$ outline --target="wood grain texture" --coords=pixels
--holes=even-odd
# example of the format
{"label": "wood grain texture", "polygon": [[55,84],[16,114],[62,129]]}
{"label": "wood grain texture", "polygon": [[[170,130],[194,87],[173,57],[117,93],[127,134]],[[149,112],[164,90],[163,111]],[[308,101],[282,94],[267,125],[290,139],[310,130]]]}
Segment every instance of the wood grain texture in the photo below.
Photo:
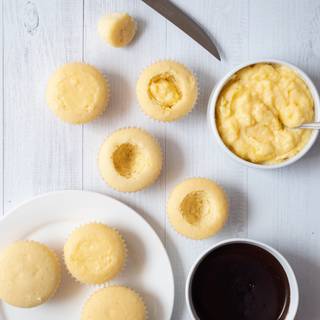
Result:
{"label": "wood grain texture", "polygon": [[[176,1],[178,5],[192,15],[214,37],[223,49],[223,56],[227,64],[220,63],[191,39],[169,22],[167,26],[167,35],[166,56],[184,63],[195,72],[199,80],[200,95],[196,107],[190,115],[175,124],[166,127],[166,183],[167,187],[166,198],[168,194],[177,183],[189,177],[207,177],[216,180],[228,193],[230,204],[230,219],[225,229],[215,237],[204,241],[195,241],[189,240],[179,235],[167,224],[167,248],[170,256],[175,262],[176,298],[173,319],[187,319],[188,315],[185,306],[184,284],[190,268],[199,254],[219,240],[234,236],[246,236],[247,232],[246,186],[246,168],[239,168],[231,161],[227,171],[225,162],[229,163],[229,159],[226,159],[213,139],[207,125],[206,111],[209,95],[217,81],[228,69],[228,64],[236,64],[247,59],[247,38],[237,36],[240,34],[248,34],[248,23],[246,18],[247,10],[247,2],[231,1],[225,6],[222,2],[200,1],[196,7],[192,1]],[[234,26],[238,26],[237,34],[230,36],[238,40],[234,42],[227,39],[223,33],[232,34]],[[229,24],[228,16],[232,16],[233,24]],[[230,56],[226,54],[230,51]]]}
{"label": "wood grain texture", "polygon": [[61,64],[71,60],[81,60],[82,40],[82,3],[78,1],[16,1],[4,1],[4,80],[4,185],[4,211],[8,210],[21,201],[27,199],[36,194],[58,189],[81,188],[82,142],[82,136],[81,127],[66,125],[57,120],[47,108],[44,97],[47,80],[50,74]]}
{"label": "wood grain texture", "polygon": [[[111,92],[111,99],[107,111],[100,119],[84,126],[83,147],[83,183],[84,189],[97,191],[108,194],[122,201],[137,210],[154,228],[161,239],[165,241],[165,177],[164,172],[155,184],[146,190],[135,193],[129,193],[123,194],[113,190],[105,184],[99,174],[97,166],[97,157],[100,146],[106,137],[115,130],[124,127],[139,127],[147,130],[158,139],[162,147],[163,152],[165,152],[165,126],[154,122],[143,115],[138,106],[135,94],[135,85],[140,71],[150,63],[164,55],[165,49],[165,22],[159,22],[156,13],[152,12],[141,1],[102,1],[85,1],[84,19],[85,23],[84,34],[84,61],[89,62],[103,70],[110,82]],[[96,30],[99,18],[103,15],[115,11],[127,11],[137,19],[139,26],[139,32],[131,45],[125,48],[119,49],[111,48],[99,38]],[[148,296],[140,287],[135,288],[145,296],[148,307],[156,311],[161,320],[161,304]]]}
{"label": "wood grain texture", "polygon": [[0,102],[1,106],[0,115],[0,132],[1,136],[0,141],[0,218],[4,213],[4,201],[3,197],[4,193],[4,189],[3,176],[4,172],[3,168],[4,148],[4,80],[4,72],[3,74],[4,66],[4,20],[4,5],[3,1],[0,1],[0,20],[1,18],[0,25],[0,93]]}
{"label": "wood grain texture", "polygon": [[[249,212],[249,236],[266,242],[277,248],[286,256],[296,272],[300,288],[300,306],[297,319],[318,319],[320,315],[320,307],[316,299],[320,294],[320,279],[314,275],[319,273],[320,260],[319,251],[320,242],[318,206],[318,198],[320,170],[320,146],[319,139],[311,151],[305,158],[289,167],[273,172],[263,172],[249,169],[248,178],[250,199]],[[251,2],[250,11],[249,57],[253,59],[259,57],[271,57],[286,60],[300,67],[308,73],[315,82],[319,90],[320,78],[319,73],[320,67],[319,50],[320,3],[316,1],[303,2],[299,1],[289,2],[285,1],[262,3],[262,1]]]}
{"label": "wood grain texture", "polygon": [[[139,0],[54,0],[50,1],[2,0],[1,12],[0,67],[1,108],[0,119],[0,200],[5,213],[23,200],[40,193],[58,189],[82,188],[108,194],[132,206],[152,225],[166,246],[171,260],[175,277],[176,295],[173,320],[189,319],[184,299],[184,289],[187,273],[198,255],[217,241],[231,237],[250,237],[273,245],[286,255],[296,271],[301,290],[301,303],[297,319],[318,320],[320,316],[320,307],[316,300],[320,294],[320,281],[317,276],[320,268],[320,247],[319,216],[317,212],[320,175],[320,141],[304,159],[288,168],[269,172],[248,169],[230,160],[220,149],[211,136],[207,125],[206,108],[210,92],[219,79],[233,66],[251,59],[268,57],[286,60],[304,69],[320,89],[320,4],[318,0],[302,1],[297,0],[213,1],[174,0],[180,6],[202,25],[218,43],[223,59],[221,64],[178,29]],[[164,154],[164,168],[158,181],[145,191],[125,195],[110,189],[99,176],[96,160],[100,145],[111,132],[124,126],[136,126],[146,129],[159,140]],[[111,101],[106,113],[98,120],[83,126],[74,126],[61,123],[49,112],[44,99],[45,86],[49,76],[61,63],[80,60],[94,65],[101,69],[109,80],[111,88]],[[192,241],[176,234],[166,220],[166,202],[171,189],[184,178],[202,176],[214,179],[227,191],[230,202],[230,219],[225,229],[217,236],[205,241]],[[169,58],[180,61],[192,69],[199,79],[200,95],[194,111],[187,117],[176,123],[164,124],[152,121],[139,110],[135,92],[136,79],[143,68],[156,60]],[[96,28],[99,17],[112,11],[127,11],[137,19],[139,27],[138,35],[128,48],[112,49],[97,36]],[[161,320],[161,306],[149,299],[147,307],[157,309]]]}

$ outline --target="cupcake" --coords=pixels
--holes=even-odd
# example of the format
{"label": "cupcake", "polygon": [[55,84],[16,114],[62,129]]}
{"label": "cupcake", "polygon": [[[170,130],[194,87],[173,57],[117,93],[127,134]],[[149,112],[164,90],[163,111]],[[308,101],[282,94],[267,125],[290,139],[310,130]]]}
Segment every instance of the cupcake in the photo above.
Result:
{"label": "cupcake", "polygon": [[145,305],[141,297],[131,289],[120,286],[112,286],[100,289],[93,294],[85,303],[82,313],[81,320],[146,320],[146,310]]}
{"label": "cupcake", "polygon": [[58,117],[63,121],[75,124],[81,124],[89,122],[100,116],[105,110],[107,106],[109,98],[109,88],[108,83],[101,72],[94,67],[84,63],[70,63],[62,66],[52,75],[48,82],[46,95],[47,103],[54,113]]}
{"label": "cupcake", "polygon": [[169,197],[167,208],[168,217],[171,224],[177,232],[191,239],[202,239],[207,238],[217,233],[224,225],[228,216],[228,210],[227,199],[223,189],[214,182],[208,179],[202,178],[192,178],[184,181],[176,186]]}
{"label": "cupcake", "polygon": [[25,240],[27,241],[18,241],[13,243],[4,249],[0,254],[0,296],[2,300],[9,304],[17,307],[28,308],[34,307],[43,304],[53,296],[58,288],[61,280],[61,270],[59,261],[55,253],[46,246],[38,242]]}
{"label": "cupcake", "polygon": [[157,141],[147,132],[141,129],[135,128],[124,128],[116,131],[107,138],[101,147],[98,157],[98,164],[100,172],[104,180],[113,188],[119,191],[126,192],[133,192],[145,188],[153,183],[159,175],[162,167],[162,156],[161,149]]}
{"label": "cupcake", "polygon": [[75,279],[84,284],[102,284],[116,276],[123,268],[126,256],[126,247],[123,239],[119,232],[106,225],[98,223],[90,223],[77,228],[70,235],[64,246],[64,258],[67,269]]}
{"label": "cupcake", "polygon": [[152,118],[156,120],[168,122],[177,120],[190,112],[196,103],[198,92],[197,80],[196,79],[192,72],[183,65],[174,61],[164,60],[153,64],[146,68],[139,77],[136,88],[136,92],[138,100],[143,112]]}
{"label": "cupcake", "polygon": [[123,47],[127,45],[131,42],[135,35],[137,30],[137,24],[135,20],[127,13],[111,13],[111,14],[104,16],[99,20],[98,25],[98,33],[102,39],[110,45],[114,47]]}

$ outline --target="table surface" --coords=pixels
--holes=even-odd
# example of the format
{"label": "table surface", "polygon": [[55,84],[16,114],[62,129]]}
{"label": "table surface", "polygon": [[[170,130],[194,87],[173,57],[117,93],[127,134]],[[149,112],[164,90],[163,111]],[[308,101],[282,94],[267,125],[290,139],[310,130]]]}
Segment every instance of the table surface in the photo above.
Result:
{"label": "table surface", "polygon": [[[214,85],[231,67],[251,59],[268,58],[283,59],[299,66],[309,74],[319,89],[320,81],[320,1],[236,0],[175,0],[177,4],[203,25],[216,40],[222,53],[222,63],[216,60],[178,29],[139,0],[54,0],[50,1],[32,0],[2,0],[0,50],[1,59],[0,80],[1,93],[0,130],[2,137],[0,141],[0,203],[4,214],[24,200],[45,192],[64,189],[80,189],[98,191],[112,196],[132,206],[152,225],[166,246],[173,266],[176,288],[176,295],[173,320],[189,319],[184,299],[184,286],[187,273],[198,255],[219,240],[234,237],[248,237],[263,241],[280,250],[288,259],[295,271],[300,285],[301,301],[297,319],[318,320],[320,316],[320,305],[318,301],[320,294],[320,218],[319,214],[320,156],[319,140],[305,158],[290,167],[273,171],[259,171],[236,164],[222,152],[207,128],[206,113],[208,97]],[[99,177],[96,162],[98,149],[105,137],[114,130],[125,126],[137,126],[147,129],[159,139],[164,153],[164,168],[160,179],[147,190],[131,194],[121,194],[110,189]],[[60,64],[72,61],[84,61],[95,65],[106,73],[111,84],[111,102],[106,113],[99,119],[87,125],[68,125],[57,120],[46,106],[44,94],[48,77]],[[186,118],[171,124],[156,123],[145,116],[139,110],[135,94],[135,84],[140,71],[150,63],[163,58],[175,59],[188,65],[198,75],[201,94],[195,110]],[[204,241],[187,240],[174,232],[166,219],[165,207],[168,194],[175,184],[186,178],[195,176],[209,177],[221,184],[227,192],[230,200],[230,218],[226,227],[219,235]],[[104,12],[127,11],[138,20],[139,30],[133,44],[123,49],[110,48],[99,39],[96,30],[97,21]]]}

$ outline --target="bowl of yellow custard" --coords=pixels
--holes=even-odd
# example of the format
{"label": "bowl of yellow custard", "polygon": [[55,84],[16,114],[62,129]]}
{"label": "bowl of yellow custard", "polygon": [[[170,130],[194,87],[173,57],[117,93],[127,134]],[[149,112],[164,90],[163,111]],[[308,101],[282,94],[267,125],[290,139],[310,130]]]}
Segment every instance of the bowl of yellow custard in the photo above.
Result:
{"label": "bowl of yellow custard", "polygon": [[210,97],[208,107],[208,118],[210,126],[217,141],[227,154],[237,161],[251,167],[267,169],[279,168],[291,164],[301,158],[312,147],[318,135],[318,131],[309,129],[297,129],[301,124],[315,121],[319,121],[320,107],[320,100],[317,90],[312,81],[302,70],[289,63],[277,60],[262,60],[240,65],[227,74],[217,85],[213,90]]}

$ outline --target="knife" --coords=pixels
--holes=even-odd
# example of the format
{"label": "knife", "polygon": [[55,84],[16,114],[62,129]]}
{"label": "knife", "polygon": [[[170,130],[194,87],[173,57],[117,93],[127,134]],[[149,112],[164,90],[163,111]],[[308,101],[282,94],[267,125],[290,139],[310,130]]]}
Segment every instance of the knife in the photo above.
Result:
{"label": "knife", "polygon": [[146,4],[166,18],[168,20],[174,24],[188,35],[197,42],[209,52],[216,58],[221,61],[220,55],[216,47],[208,35],[196,22],[180,9],[176,6],[169,0],[141,0]]}

